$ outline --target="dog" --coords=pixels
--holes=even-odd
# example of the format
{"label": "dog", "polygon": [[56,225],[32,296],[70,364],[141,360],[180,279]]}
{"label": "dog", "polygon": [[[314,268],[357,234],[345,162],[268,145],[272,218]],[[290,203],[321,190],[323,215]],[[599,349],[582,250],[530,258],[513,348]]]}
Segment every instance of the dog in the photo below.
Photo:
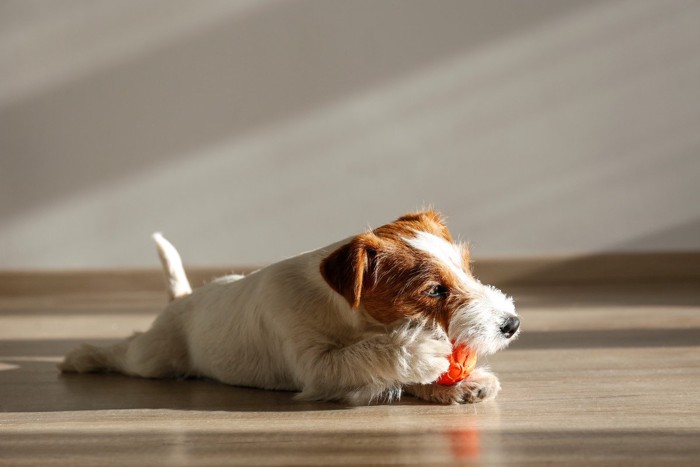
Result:
{"label": "dog", "polygon": [[225,275],[192,292],[177,250],[159,234],[153,234],[167,278],[170,303],[148,330],[109,347],[83,346],[70,352],[58,367],[64,372],[115,372],[146,378],[205,377],[231,385],[276,390],[296,391],[299,400],[341,401],[353,405],[396,401],[406,392],[420,399],[441,404],[470,403],[493,399],[501,388],[498,378],[487,368],[478,367],[465,380],[451,386],[435,383],[448,368],[453,344],[465,344],[482,357],[506,347],[519,333],[520,322],[512,299],[494,287],[480,283],[471,273],[469,251],[465,245],[454,242],[442,216],[431,210],[409,213],[393,222],[320,249],[286,259],[246,275]]}

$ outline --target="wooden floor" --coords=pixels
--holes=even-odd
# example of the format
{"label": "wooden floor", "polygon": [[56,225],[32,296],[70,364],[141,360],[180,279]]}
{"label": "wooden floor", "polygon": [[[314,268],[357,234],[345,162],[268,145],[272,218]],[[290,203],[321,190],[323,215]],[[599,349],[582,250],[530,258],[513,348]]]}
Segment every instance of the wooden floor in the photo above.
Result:
{"label": "wooden floor", "polygon": [[105,344],[148,326],[165,301],[161,292],[135,292],[63,293],[60,288],[36,295],[6,293],[0,297],[0,464],[7,465],[353,465],[357,464],[424,465],[457,464],[700,465],[700,287],[696,284],[522,287],[505,290],[514,295],[524,324],[521,338],[505,351],[485,359],[500,376],[504,390],[495,402],[460,406],[431,405],[408,398],[394,405],[352,408],[332,403],[302,403],[292,400],[294,394],[230,387],[207,381],[140,380],[114,375],[60,375],[55,367],[62,354],[83,341]]}

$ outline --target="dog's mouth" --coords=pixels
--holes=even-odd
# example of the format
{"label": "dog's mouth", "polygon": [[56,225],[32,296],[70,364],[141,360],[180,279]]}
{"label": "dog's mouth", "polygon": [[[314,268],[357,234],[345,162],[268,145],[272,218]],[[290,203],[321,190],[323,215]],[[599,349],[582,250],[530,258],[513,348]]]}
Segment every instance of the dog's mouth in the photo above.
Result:
{"label": "dog's mouth", "polygon": [[485,322],[478,319],[480,317],[471,315],[465,313],[455,317],[450,324],[450,330],[449,334],[450,340],[456,344],[461,344],[465,345],[480,355],[487,355],[492,354],[507,347],[511,342],[517,339],[520,333],[520,320],[516,315],[511,315],[500,322],[495,323],[490,320]]}
{"label": "dog's mouth", "polygon": [[455,312],[450,318],[448,335],[453,342],[463,343],[482,355],[492,354],[506,347],[519,336],[521,322],[515,310],[513,300],[495,287],[478,283],[470,301]]}

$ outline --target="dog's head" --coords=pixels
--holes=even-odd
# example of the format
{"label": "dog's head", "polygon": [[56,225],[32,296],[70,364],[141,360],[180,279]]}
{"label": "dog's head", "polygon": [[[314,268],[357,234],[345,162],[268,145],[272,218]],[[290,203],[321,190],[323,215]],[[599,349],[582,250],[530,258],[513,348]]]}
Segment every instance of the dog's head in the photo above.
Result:
{"label": "dog's head", "polygon": [[429,321],[441,326],[453,341],[466,344],[480,354],[490,354],[506,346],[518,334],[519,322],[512,300],[495,287],[481,284],[471,273],[468,247],[453,241],[449,231],[440,215],[431,210],[406,215],[391,223],[357,236],[333,252],[322,261],[320,271],[331,288],[343,296],[352,308],[361,308],[379,323],[388,324],[408,320]]}

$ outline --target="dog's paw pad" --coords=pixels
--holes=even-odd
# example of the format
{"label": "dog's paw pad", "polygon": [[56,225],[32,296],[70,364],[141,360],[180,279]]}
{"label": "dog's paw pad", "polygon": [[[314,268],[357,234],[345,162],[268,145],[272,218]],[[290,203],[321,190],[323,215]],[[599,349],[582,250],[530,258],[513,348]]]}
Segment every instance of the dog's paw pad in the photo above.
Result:
{"label": "dog's paw pad", "polygon": [[474,403],[492,399],[496,397],[501,388],[500,382],[494,374],[487,370],[481,369],[477,369],[471,374],[469,378],[461,383],[463,390],[463,403]]}

